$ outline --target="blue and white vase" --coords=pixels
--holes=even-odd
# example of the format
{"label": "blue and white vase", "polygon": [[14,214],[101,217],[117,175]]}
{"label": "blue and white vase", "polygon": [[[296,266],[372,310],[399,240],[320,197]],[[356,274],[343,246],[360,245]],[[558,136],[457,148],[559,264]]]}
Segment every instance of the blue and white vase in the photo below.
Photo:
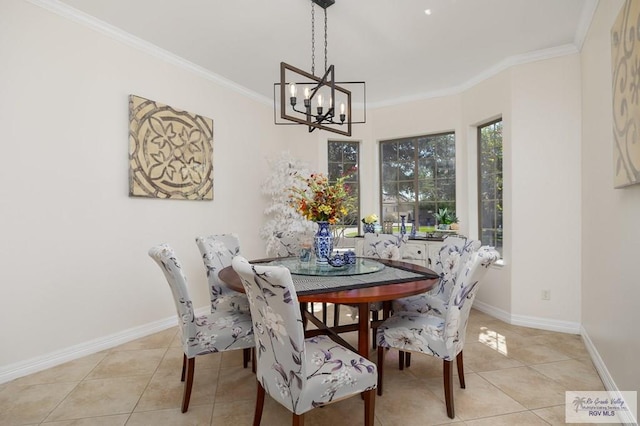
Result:
{"label": "blue and white vase", "polygon": [[329,228],[329,223],[325,221],[317,221],[318,229],[314,237],[314,247],[316,258],[316,263],[322,265],[328,265],[328,260],[331,256],[333,249],[333,236]]}
{"label": "blue and white vase", "polygon": [[364,223],[363,225],[363,229],[364,233],[374,233],[375,231],[375,223],[367,224],[369,223]]}

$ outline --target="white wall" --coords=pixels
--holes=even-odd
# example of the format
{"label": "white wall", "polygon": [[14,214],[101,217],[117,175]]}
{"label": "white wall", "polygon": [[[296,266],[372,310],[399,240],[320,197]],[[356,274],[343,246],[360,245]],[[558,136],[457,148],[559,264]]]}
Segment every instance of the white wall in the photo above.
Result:
{"label": "white wall", "polygon": [[[505,180],[504,256],[505,266],[492,268],[478,297],[479,304],[515,323],[567,331],[578,332],[580,317],[580,66],[578,54],[516,66],[482,82],[458,95],[437,98],[377,109],[371,113],[374,141],[365,141],[370,144],[384,139],[454,130],[456,134],[457,174],[457,212],[461,220],[461,232],[477,239],[476,142],[475,128],[479,124],[502,116],[505,122],[504,132]],[[541,301],[542,289],[551,289],[551,301]],[[549,250],[555,260],[561,255],[561,261],[549,261]]]}
{"label": "white wall", "polygon": [[624,1],[600,1],[582,50],[582,111],[583,117],[582,134],[582,219],[583,248],[582,259],[582,325],[619,389],[640,391],[640,370],[637,363],[637,355],[640,351],[640,312],[638,308],[640,297],[640,280],[638,276],[638,268],[640,232],[640,184],[621,189],[613,189],[613,151],[610,29]]}
{"label": "white wall", "polygon": [[[517,66],[512,69],[511,133],[512,237],[512,312],[516,315],[568,322],[577,326],[580,321],[580,286],[581,226],[580,181],[581,163],[580,60],[577,54]],[[545,289],[551,290],[551,301],[541,301],[541,292]]]}
{"label": "white wall", "polygon": [[[246,257],[264,257],[264,246],[257,236],[265,203],[258,186],[268,171],[265,158],[285,148],[287,142],[283,127],[273,126],[271,104],[254,101],[185,68],[176,66],[25,1],[2,0],[0,11],[0,122],[2,137],[0,248],[2,271],[0,306],[0,377],[20,362],[175,316],[175,309],[166,281],[147,253],[150,246],[164,241],[174,245],[189,274],[196,308],[209,305],[205,274],[194,239],[198,234],[238,232]],[[214,119],[214,201],[203,202],[128,198],[128,94],[135,94]]]}
{"label": "white wall", "polygon": [[[511,71],[508,70],[484,81],[464,92],[462,98],[462,128],[460,136],[463,140],[461,154],[466,156],[466,161],[459,161],[462,165],[459,171],[464,180],[457,183],[469,189],[466,193],[466,198],[458,196],[464,204],[460,204],[457,210],[466,212],[468,222],[466,234],[475,237],[479,235],[477,199],[478,200],[477,184],[477,127],[489,121],[502,117],[503,121],[503,204],[504,208],[503,221],[503,229],[512,229],[512,214],[511,153]],[[511,244],[513,232],[503,232],[503,260],[501,266],[494,267],[489,270],[478,292],[475,305],[507,321],[511,321],[511,254]]]}

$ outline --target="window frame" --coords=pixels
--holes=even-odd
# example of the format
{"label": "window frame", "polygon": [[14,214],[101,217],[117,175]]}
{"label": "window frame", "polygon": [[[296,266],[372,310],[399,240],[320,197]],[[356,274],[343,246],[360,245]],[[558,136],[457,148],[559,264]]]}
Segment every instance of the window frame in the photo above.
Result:
{"label": "window frame", "polygon": [[[477,189],[478,239],[485,245],[493,245],[502,257],[503,254],[504,244],[504,137],[503,133],[504,127],[504,121],[502,116],[498,118],[485,122],[477,126]],[[493,172],[496,196],[492,199],[494,208],[494,223],[496,227],[486,229],[493,230],[493,240],[496,244],[492,244],[483,239],[485,228],[483,226],[483,201],[482,197],[483,177],[482,158],[483,154],[482,143],[483,145],[482,129],[501,123],[500,157],[501,159],[499,173]],[[495,177],[499,174],[501,183],[499,187],[495,185]],[[499,219],[497,213],[499,204],[501,207],[502,212]],[[498,191],[501,196],[497,197]],[[500,241],[500,246],[496,243]]]}
{"label": "window frame", "polygon": [[[355,179],[348,179],[344,182],[351,187],[355,187],[356,193],[354,204],[355,212],[353,224],[347,224],[341,223],[336,226],[345,228],[343,229],[354,227],[356,228],[356,235],[359,232],[361,195],[360,176],[360,159],[361,145],[360,141],[331,139],[327,141],[327,176],[330,183],[335,183],[337,176],[332,176],[332,164],[341,164],[342,176],[353,168],[354,170]],[[339,150],[342,152],[340,161],[332,161],[331,152],[331,145],[333,144],[350,145],[355,147],[356,161],[354,166],[347,169],[344,164],[354,164],[351,162],[345,162],[344,149]]]}
{"label": "window frame", "polygon": [[[442,132],[381,140],[379,144],[379,174],[380,178],[379,199],[380,220],[384,228],[385,212],[385,205],[384,188],[385,182],[392,182],[385,180],[384,168],[385,160],[384,146],[390,144],[400,144],[409,142],[413,144],[413,177],[410,181],[397,179],[393,182],[412,182],[415,196],[413,202],[404,204],[413,204],[412,216],[417,219],[417,229],[421,226],[432,227],[436,224],[434,215],[440,207],[448,207],[455,211],[456,201],[456,135],[455,130]],[[439,177],[439,170],[446,170],[446,166],[441,167],[437,165],[437,155],[434,156],[434,166],[432,179],[434,184],[433,193],[439,194],[437,182],[451,184],[453,189],[452,199],[440,199],[437,194],[431,202],[435,209],[424,218],[420,214],[420,204],[426,201],[420,199],[420,183],[425,180],[420,178],[420,173],[416,173],[419,168],[419,160],[423,159],[420,155],[420,140],[425,138],[430,139],[435,139],[443,136],[452,137],[447,148],[453,150],[453,156],[447,157],[448,167],[451,173],[447,178]],[[436,139],[430,148],[435,153],[439,150]],[[406,228],[411,230],[410,223],[406,223]],[[401,218],[397,217],[397,223],[401,224]],[[421,225],[423,218],[428,224]],[[396,211],[400,203],[396,202]],[[389,228],[383,231],[389,232]]]}

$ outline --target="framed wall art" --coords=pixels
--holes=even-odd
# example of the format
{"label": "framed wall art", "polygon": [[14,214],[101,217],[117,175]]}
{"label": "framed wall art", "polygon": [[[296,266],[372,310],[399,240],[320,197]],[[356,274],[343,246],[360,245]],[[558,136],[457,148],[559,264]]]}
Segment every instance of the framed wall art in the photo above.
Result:
{"label": "framed wall art", "polygon": [[199,115],[173,108],[164,104],[133,95],[129,95],[129,195],[135,197],[192,200],[213,200],[213,120]]}
{"label": "framed wall art", "polygon": [[620,188],[634,184],[640,183],[640,40],[640,0],[627,0],[621,10],[611,29],[613,116],[614,156],[614,188]]}

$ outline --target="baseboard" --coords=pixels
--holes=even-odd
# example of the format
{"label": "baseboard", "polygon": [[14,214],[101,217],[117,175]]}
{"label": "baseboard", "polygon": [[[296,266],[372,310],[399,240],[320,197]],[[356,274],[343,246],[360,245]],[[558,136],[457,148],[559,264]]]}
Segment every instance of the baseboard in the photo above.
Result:
{"label": "baseboard", "polygon": [[[585,328],[581,325],[580,332],[586,348],[590,355],[592,361],[607,391],[619,392],[619,390],[594,344],[590,338]],[[620,412],[619,415],[624,424],[633,425],[638,426],[637,419],[635,419],[631,413]]]}
{"label": "baseboard", "polygon": [[480,301],[476,298],[473,303],[472,307],[478,310],[502,321],[511,324],[511,314],[508,312],[488,304]]}
{"label": "baseboard", "polygon": [[552,331],[574,334],[580,334],[581,327],[580,323],[576,322],[565,321],[548,319],[544,318],[513,314],[495,307],[479,300],[474,300],[473,307],[480,311],[510,324]]}
{"label": "baseboard", "polygon": [[579,322],[556,320],[544,318],[511,314],[511,324],[515,325],[528,327],[552,331],[573,334],[579,334],[581,325]]}
{"label": "baseboard", "polygon": [[[177,318],[174,314],[173,316],[135,327],[113,334],[85,342],[40,356],[26,360],[0,367],[0,384],[31,374],[92,354],[156,333],[177,325]],[[209,313],[209,309],[205,307],[196,309],[196,315],[200,315]]]}

